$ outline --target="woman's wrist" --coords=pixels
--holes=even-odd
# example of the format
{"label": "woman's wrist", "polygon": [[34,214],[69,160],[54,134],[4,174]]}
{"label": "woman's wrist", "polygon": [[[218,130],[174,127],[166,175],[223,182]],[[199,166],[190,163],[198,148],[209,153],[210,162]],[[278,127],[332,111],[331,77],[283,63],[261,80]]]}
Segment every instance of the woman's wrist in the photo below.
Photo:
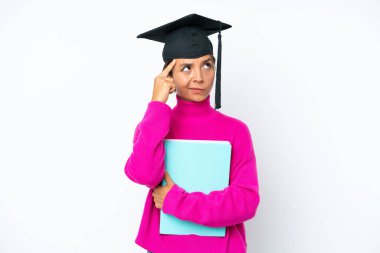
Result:
{"label": "woman's wrist", "polygon": [[166,101],[162,99],[158,98],[152,97],[151,101],[157,101],[161,102],[166,103]]}

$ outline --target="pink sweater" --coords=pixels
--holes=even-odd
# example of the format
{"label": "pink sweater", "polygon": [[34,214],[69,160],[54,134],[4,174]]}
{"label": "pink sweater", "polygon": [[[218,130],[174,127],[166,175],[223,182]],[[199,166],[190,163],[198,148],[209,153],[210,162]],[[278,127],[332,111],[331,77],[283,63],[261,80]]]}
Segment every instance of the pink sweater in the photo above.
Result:
{"label": "pink sweater", "polygon": [[[223,114],[213,108],[210,104],[210,94],[205,100],[198,102],[183,100],[176,95],[177,103],[173,109],[165,103],[158,101],[150,101],[143,118],[137,126],[133,137],[133,150],[125,165],[125,172],[128,178],[134,182],[149,187],[141,222],[135,243],[146,249],[155,253],[247,253],[247,247],[244,222],[255,216],[260,200],[255,154],[249,129],[246,124],[235,118]],[[221,237],[190,235],[168,235],[159,233],[160,209],[156,208],[152,197],[153,189],[161,184],[164,174],[165,166],[164,162],[165,152],[163,138],[180,139],[219,140],[228,140],[232,146],[230,185],[222,190],[213,191],[208,194],[200,192],[187,192],[179,185],[175,184],[165,197],[162,209],[164,213],[173,215],[180,219],[187,220],[203,225],[215,227],[226,226],[226,237]]]}

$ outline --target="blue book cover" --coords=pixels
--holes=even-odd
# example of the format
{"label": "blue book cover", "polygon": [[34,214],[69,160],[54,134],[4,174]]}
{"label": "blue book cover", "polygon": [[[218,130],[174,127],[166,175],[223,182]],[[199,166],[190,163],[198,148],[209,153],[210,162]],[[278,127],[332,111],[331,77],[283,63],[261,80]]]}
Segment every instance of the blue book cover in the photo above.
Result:
{"label": "blue book cover", "polygon": [[[211,191],[218,190],[222,190],[229,185],[230,166],[231,154],[231,145],[229,141],[204,140],[164,139],[165,153],[165,169],[169,174],[174,182],[188,192],[202,192],[208,195]],[[166,234],[187,235],[191,234],[203,236],[212,236],[225,237],[226,227],[210,227],[189,221],[182,220],[170,214],[165,214],[161,209],[160,214],[160,234]],[[166,181],[163,179],[162,186],[166,185]]]}

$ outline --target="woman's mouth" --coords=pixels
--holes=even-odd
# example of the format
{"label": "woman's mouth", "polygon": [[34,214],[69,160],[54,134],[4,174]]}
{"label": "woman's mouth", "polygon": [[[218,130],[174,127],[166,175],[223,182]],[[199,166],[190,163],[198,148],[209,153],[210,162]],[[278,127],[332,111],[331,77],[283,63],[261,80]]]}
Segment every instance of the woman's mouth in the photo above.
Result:
{"label": "woman's mouth", "polygon": [[203,91],[203,89],[191,88],[191,89],[194,93],[201,94]]}

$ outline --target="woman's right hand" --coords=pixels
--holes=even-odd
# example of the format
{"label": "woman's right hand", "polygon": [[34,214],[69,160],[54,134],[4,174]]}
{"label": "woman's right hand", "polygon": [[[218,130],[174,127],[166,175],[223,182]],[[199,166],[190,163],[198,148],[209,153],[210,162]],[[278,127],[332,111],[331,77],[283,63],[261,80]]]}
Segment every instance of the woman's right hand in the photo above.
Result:
{"label": "woman's right hand", "polygon": [[160,101],[165,103],[168,99],[169,94],[173,93],[175,90],[175,85],[173,81],[173,78],[168,76],[169,73],[175,65],[176,59],[173,59],[173,60],[154,80],[154,86],[152,98],[152,101]]}

